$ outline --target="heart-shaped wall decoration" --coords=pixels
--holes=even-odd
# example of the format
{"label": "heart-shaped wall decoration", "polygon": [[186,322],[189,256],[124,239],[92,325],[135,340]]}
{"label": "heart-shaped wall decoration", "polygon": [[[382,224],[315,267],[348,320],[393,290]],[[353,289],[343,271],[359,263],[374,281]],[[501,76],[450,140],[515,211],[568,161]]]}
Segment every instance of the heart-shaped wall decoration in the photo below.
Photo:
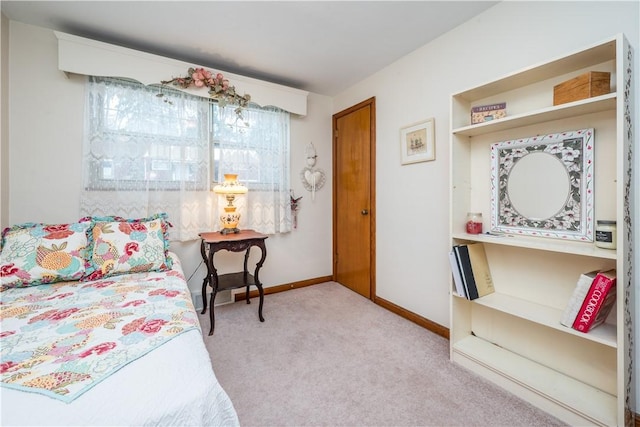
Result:
{"label": "heart-shaped wall decoration", "polygon": [[322,188],[324,184],[326,179],[325,174],[322,170],[317,168],[306,167],[301,171],[300,176],[301,180],[306,190],[312,192],[312,195],[316,191]]}
{"label": "heart-shaped wall decoration", "polygon": [[305,179],[309,185],[313,186],[316,185],[316,190],[317,188],[317,183],[319,183],[324,177],[322,172],[318,170],[313,171],[311,170],[305,170],[304,173]]}

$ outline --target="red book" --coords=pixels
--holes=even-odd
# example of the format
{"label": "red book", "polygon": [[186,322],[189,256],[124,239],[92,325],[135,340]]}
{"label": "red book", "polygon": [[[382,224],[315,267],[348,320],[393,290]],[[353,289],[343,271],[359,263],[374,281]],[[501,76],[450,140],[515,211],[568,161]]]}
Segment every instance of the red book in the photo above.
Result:
{"label": "red book", "polygon": [[594,279],[575,320],[572,327],[577,330],[585,333],[604,322],[611,310],[616,300],[616,270],[609,270],[604,272],[599,272]]}

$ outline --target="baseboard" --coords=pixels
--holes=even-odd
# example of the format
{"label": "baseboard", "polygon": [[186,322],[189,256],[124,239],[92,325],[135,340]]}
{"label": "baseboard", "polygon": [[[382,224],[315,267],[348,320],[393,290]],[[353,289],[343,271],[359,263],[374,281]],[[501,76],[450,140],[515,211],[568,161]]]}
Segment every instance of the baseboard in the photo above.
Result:
{"label": "baseboard", "polygon": [[449,339],[449,329],[417,314],[403,308],[391,302],[377,296],[373,298],[373,302],[388,310],[430,331],[447,339]]}
{"label": "baseboard", "polygon": [[[304,287],[327,282],[333,280],[333,276],[325,276],[321,277],[294,282],[286,284],[269,287],[264,287],[264,294],[267,295],[281,292]],[[234,294],[233,302],[244,300],[246,295],[244,290],[240,290],[240,291]],[[252,289],[249,294],[249,298],[254,298],[259,296],[258,290]]]}

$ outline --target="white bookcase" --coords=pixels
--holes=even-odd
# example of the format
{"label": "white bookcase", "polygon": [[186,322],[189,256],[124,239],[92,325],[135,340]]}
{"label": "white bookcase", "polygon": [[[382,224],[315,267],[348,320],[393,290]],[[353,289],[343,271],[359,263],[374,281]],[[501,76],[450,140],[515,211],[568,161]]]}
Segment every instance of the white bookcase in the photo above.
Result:
{"label": "white bookcase", "polygon": [[[496,292],[472,301],[459,297],[451,283],[450,353],[452,361],[468,368],[572,425],[632,425],[634,421],[632,360],[630,353],[634,318],[631,260],[631,171],[630,154],[635,106],[631,86],[633,51],[622,34],[586,48],[453,95],[451,99],[450,232],[452,245],[475,242],[484,244]],[[483,231],[490,230],[491,206],[491,143],[586,128],[595,128],[594,159],[594,219],[615,219],[617,223],[617,250],[597,248],[593,242],[573,241],[539,237],[476,235],[466,234],[466,212],[483,212]],[[561,325],[560,318],[581,273],[597,269],[617,268],[617,299],[614,311],[605,324],[585,334]],[[588,71],[609,71],[611,75],[611,93],[553,107],[553,86]],[[470,111],[473,106],[507,102],[507,118],[471,125]]]}

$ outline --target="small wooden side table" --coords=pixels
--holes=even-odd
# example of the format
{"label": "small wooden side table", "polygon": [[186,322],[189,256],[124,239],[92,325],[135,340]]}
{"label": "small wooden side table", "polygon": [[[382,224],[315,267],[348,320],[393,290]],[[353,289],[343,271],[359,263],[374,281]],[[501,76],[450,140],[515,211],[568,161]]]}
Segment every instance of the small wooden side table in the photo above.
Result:
{"label": "small wooden side table", "polygon": [[[214,302],[217,292],[232,289],[246,287],[246,303],[250,304],[249,293],[250,286],[255,285],[259,292],[259,307],[258,312],[260,321],[265,322],[262,313],[264,294],[263,288],[259,278],[259,271],[266,258],[266,250],[265,241],[269,236],[252,230],[242,230],[238,233],[224,235],[218,232],[204,232],[199,234],[201,241],[201,255],[207,267],[207,274],[202,284],[203,306],[202,314],[206,313],[207,307],[206,289],[208,284],[213,288],[210,300],[210,320],[211,324],[209,336],[213,335],[215,325],[214,308]],[[221,250],[227,250],[233,252],[240,252],[245,251],[243,272],[218,275],[214,262],[214,254]],[[252,246],[258,246],[261,250],[261,258],[257,263],[253,275],[248,272],[248,260],[250,252]]]}

